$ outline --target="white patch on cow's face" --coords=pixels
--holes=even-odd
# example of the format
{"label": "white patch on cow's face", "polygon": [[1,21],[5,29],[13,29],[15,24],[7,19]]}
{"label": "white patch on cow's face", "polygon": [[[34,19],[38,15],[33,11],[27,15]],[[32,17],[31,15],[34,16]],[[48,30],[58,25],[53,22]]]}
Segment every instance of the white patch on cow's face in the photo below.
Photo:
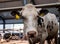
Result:
{"label": "white patch on cow's face", "polygon": [[25,6],[22,11],[22,16],[25,17],[24,22],[24,27],[25,29],[24,30],[26,35],[28,33],[26,32],[33,31],[37,32],[37,18],[38,14],[37,10],[33,5],[29,4]]}
{"label": "white patch on cow's face", "polygon": [[28,4],[23,8],[22,12],[22,16],[26,17],[30,15],[38,16],[36,15],[38,15],[37,10],[32,4]]}

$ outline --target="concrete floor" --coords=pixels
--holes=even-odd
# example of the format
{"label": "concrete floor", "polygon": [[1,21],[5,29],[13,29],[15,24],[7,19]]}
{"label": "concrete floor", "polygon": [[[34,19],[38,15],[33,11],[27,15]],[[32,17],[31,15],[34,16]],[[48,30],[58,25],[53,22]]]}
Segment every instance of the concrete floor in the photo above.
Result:
{"label": "concrete floor", "polygon": [[29,44],[29,42],[24,40],[23,41],[21,40],[11,40],[8,42],[7,43],[4,39],[3,41],[0,41],[0,44]]}
{"label": "concrete floor", "polygon": [[[7,40],[0,39],[0,44],[28,44],[30,43],[26,40],[11,40],[8,42],[5,41]],[[51,44],[55,44],[54,41],[56,40],[53,39],[51,43]],[[48,44],[46,40],[45,39],[45,43],[43,44]],[[57,39],[60,40],[60,38]],[[58,40],[58,42],[59,42],[59,41]],[[38,43],[37,42],[37,44],[38,44]]]}
{"label": "concrete floor", "polygon": [[[2,40],[4,41],[0,41],[0,44],[29,44],[29,42],[25,40],[11,40],[8,42],[5,41],[7,40]],[[44,44],[48,44],[46,40]],[[54,40],[53,41],[51,44],[53,44]],[[37,44],[39,44],[38,42]]]}

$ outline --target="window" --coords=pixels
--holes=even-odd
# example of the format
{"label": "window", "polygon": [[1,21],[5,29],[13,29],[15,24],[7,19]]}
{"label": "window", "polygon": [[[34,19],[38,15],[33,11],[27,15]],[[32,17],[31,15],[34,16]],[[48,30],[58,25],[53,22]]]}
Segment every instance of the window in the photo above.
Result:
{"label": "window", "polygon": [[5,24],[5,29],[13,29],[13,24]]}
{"label": "window", "polygon": [[[5,24],[5,29],[15,29],[15,30],[19,29],[23,29],[24,28],[24,24]],[[2,27],[3,27],[3,26],[2,25]]]}
{"label": "window", "polygon": [[3,29],[3,24],[0,24],[0,29]]}
{"label": "window", "polygon": [[18,29],[23,29],[24,28],[24,24],[14,24],[14,28],[15,30]]}

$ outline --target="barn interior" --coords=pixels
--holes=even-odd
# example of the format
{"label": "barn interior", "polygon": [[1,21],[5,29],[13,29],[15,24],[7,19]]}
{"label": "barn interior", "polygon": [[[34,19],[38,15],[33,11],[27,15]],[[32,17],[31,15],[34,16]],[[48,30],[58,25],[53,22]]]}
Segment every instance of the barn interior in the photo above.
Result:
{"label": "barn interior", "polygon": [[[58,22],[58,26],[60,23],[60,19],[59,21],[60,17],[60,0],[44,0],[46,1],[42,0],[0,0],[0,42],[2,38],[3,39],[7,39],[4,37],[9,36],[13,35],[11,36],[14,36],[10,39],[13,40],[18,40],[18,42],[21,38],[21,35],[23,38],[23,34],[24,24],[23,19],[16,20],[14,17],[14,16],[11,15],[11,12],[15,10],[16,12],[17,10],[21,11],[22,7],[27,4],[30,3],[34,4],[36,7],[38,11],[40,8],[46,9],[51,13],[55,14],[57,18]],[[60,38],[60,28],[59,26],[58,35],[58,41],[57,39],[58,43],[59,44]],[[19,43],[20,44],[25,44],[26,43]],[[16,39],[15,36],[18,36]],[[27,42],[26,44],[29,44]],[[9,41],[8,39],[7,41]],[[8,44],[7,42],[6,44]],[[10,42],[9,44],[11,44]],[[9,37],[7,37],[7,38],[8,38]],[[3,44],[4,44],[4,43],[3,42]],[[13,42],[13,44],[14,44],[14,43]],[[15,42],[15,44],[16,44],[16,43]],[[17,44],[18,44],[18,43],[17,43]]]}

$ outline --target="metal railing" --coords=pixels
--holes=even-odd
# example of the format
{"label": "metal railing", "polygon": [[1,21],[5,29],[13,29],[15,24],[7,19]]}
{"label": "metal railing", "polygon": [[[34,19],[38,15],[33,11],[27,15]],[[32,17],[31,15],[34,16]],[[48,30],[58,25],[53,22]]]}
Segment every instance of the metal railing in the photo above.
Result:
{"label": "metal railing", "polygon": [[[59,7],[60,5],[60,3],[48,3],[50,4],[45,4],[33,5],[37,8],[43,8],[48,7],[46,8],[51,7]],[[12,7],[4,8],[0,8],[0,11],[11,10],[15,10],[13,9],[20,10],[25,6],[20,6],[18,7]]]}

